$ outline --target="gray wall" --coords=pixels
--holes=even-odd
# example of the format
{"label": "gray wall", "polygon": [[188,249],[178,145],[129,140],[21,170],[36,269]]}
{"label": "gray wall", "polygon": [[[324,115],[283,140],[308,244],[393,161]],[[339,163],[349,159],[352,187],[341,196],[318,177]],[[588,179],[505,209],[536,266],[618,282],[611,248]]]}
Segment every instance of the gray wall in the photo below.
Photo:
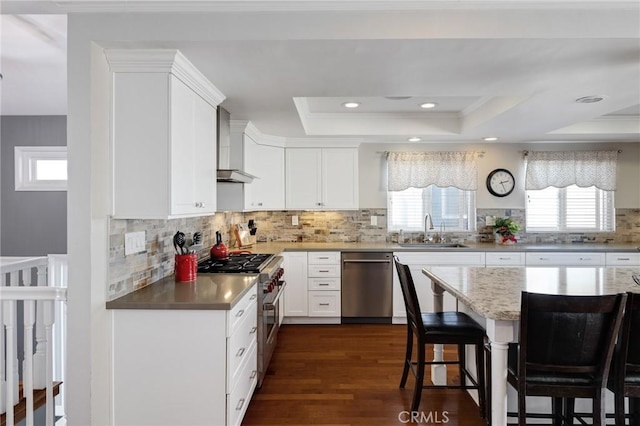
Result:
{"label": "gray wall", "polygon": [[2,116],[0,126],[0,256],[40,256],[67,252],[67,191],[15,191],[14,174],[14,146],[63,146],[67,145],[66,116]]}

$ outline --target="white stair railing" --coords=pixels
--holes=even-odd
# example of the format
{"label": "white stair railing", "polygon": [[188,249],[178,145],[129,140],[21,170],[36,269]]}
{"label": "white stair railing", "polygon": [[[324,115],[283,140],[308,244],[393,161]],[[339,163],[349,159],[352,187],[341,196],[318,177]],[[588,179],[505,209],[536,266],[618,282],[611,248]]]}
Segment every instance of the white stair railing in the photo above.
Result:
{"label": "white stair railing", "polygon": [[[0,414],[5,414],[6,425],[13,426],[15,422],[13,406],[19,402],[19,381],[20,361],[22,361],[22,377],[23,393],[26,403],[26,426],[34,425],[34,389],[44,389],[46,397],[46,425],[54,425],[53,399],[54,363],[64,366],[64,330],[56,330],[56,339],[54,339],[54,325],[63,326],[66,312],[66,288],[59,286],[66,283],[66,255],[55,255],[48,257],[0,257],[0,303]],[[17,345],[18,341],[18,327],[23,327],[24,347],[24,356],[22,360],[18,359]],[[54,275],[49,283],[57,286],[47,286],[47,271],[49,267]],[[62,380],[64,371],[61,366],[56,373],[55,380]],[[32,276],[36,276],[37,286],[32,286]],[[19,306],[22,306],[22,316],[18,318]],[[36,345],[34,349],[34,333]]]}

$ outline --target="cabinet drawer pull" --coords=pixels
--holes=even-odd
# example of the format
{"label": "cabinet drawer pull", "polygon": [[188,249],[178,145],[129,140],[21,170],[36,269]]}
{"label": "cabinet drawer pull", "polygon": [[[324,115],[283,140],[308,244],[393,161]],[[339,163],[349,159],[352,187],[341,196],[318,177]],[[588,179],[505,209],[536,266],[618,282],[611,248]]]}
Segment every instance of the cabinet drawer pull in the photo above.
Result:
{"label": "cabinet drawer pull", "polygon": [[327,283],[318,283],[318,286],[328,286],[331,284]]}
{"label": "cabinet drawer pull", "polygon": [[318,259],[321,259],[326,260],[324,259],[328,260],[329,258],[328,256],[324,256],[322,257],[318,257]]}
{"label": "cabinet drawer pull", "polygon": [[255,334],[257,330],[257,327],[253,327],[250,332],[249,334]]}
{"label": "cabinet drawer pull", "polygon": [[241,410],[245,402],[245,398],[241,398],[243,399],[240,399],[237,406],[236,405],[236,409],[237,411]]}
{"label": "cabinet drawer pull", "polygon": [[205,203],[203,202],[196,202],[195,205],[196,208],[203,208],[205,207]]}
{"label": "cabinet drawer pull", "polygon": [[244,347],[239,349],[236,355],[236,357],[240,357],[244,354],[245,350],[245,348]]}
{"label": "cabinet drawer pull", "polygon": [[580,260],[583,261],[589,261],[593,259],[591,258],[582,258],[581,256]]}
{"label": "cabinet drawer pull", "polygon": [[622,261],[628,261],[631,259],[629,258],[622,258],[618,257],[617,260]]}
{"label": "cabinet drawer pull", "polygon": [[331,271],[328,270],[318,270],[319,273],[327,273]]}
{"label": "cabinet drawer pull", "polygon": [[330,304],[328,303],[319,303],[319,306],[330,306]]}
{"label": "cabinet drawer pull", "polygon": [[250,379],[254,379],[255,378],[257,374],[257,370],[253,370],[251,375],[250,378]]}
{"label": "cabinet drawer pull", "polygon": [[544,261],[551,260],[548,258],[540,257],[539,260]]}
{"label": "cabinet drawer pull", "polygon": [[511,258],[509,257],[499,257],[499,260],[511,260]]}
{"label": "cabinet drawer pull", "polygon": [[249,300],[253,300],[257,298],[257,295],[255,294],[253,294],[250,298]]}
{"label": "cabinet drawer pull", "polygon": [[244,313],[245,312],[243,309],[239,311],[236,315],[236,317],[241,317]]}

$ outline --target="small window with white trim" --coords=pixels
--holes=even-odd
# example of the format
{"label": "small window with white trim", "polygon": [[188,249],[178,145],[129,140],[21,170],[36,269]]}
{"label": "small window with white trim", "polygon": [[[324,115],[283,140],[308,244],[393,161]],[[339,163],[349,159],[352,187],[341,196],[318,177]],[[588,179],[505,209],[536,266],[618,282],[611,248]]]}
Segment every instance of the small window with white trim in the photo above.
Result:
{"label": "small window with white trim", "polygon": [[67,147],[55,146],[20,146],[15,148],[15,191],[67,191]]}

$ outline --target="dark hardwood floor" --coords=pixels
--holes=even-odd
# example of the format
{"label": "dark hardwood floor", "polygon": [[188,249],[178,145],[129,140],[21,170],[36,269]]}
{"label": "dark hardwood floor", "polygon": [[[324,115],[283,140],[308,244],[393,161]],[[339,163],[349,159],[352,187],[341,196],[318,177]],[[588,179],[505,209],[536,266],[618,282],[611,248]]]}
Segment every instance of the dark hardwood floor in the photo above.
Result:
{"label": "dark hardwood floor", "polygon": [[[457,426],[483,426],[477,406],[464,390],[424,390],[420,407],[420,417],[411,422],[407,410],[410,405],[414,381],[411,375],[404,390],[399,388],[406,337],[406,325],[283,325],[278,336],[278,344],[262,387],[255,391],[242,425],[368,425],[377,426],[411,424],[431,425],[442,424]],[[445,348],[445,359],[455,355],[453,348]],[[457,380],[458,373],[452,375]]]}

